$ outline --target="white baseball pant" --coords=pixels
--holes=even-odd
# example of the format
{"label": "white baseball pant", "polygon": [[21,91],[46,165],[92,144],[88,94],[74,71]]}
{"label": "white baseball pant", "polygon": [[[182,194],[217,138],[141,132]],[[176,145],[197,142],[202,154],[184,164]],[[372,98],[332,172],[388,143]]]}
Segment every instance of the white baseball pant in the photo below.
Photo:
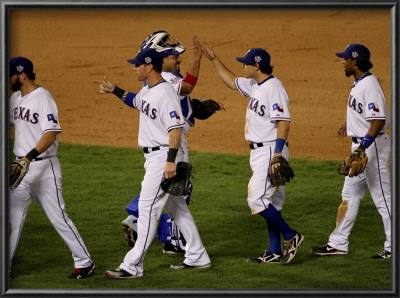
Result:
{"label": "white baseball pant", "polygon": [[[145,174],[142,183],[139,204],[139,216],[137,224],[138,232],[138,237],[134,247],[126,254],[123,262],[119,267],[133,275],[138,276],[143,276],[143,260],[145,255],[153,240],[157,230],[158,221],[164,208],[170,217],[174,219],[187,242],[185,249],[185,258],[184,263],[193,266],[201,266],[211,262],[209,257],[202,243],[197,227],[185,201],[183,196],[178,197],[172,196],[166,193],[159,187],[164,173],[164,169],[167,158],[168,147],[160,147],[162,149],[145,154]],[[183,153],[180,149],[176,161],[176,162],[183,160]]]}
{"label": "white baseball pant", "polygon": [[[268,176],[268,171],[274,152],[276,142],[271,142],[263,143],[263,147],[252,149],[250,153],[250,164],[253,174],[248,184],[248,196],[247,201],[252,213],[253,214],[257,214],[267,209],[268,205],[272,204],[278,211],[282,210],[285,199],[285,191],[284,186],[276,187],[271,186]],[[282,156],[287,160],[289,160],[289,154],[288,147],[285,145],[282,151]]]}
{"label": "white baseball pant", "polygon": [[32,161],[29,166],[29,170],[18,187],[10,192],[9,219],[12,226],[9,245],[10,245],[9,257],[10,267],[18,244],[27,213],[28,208],[32,201],[35,198],[46,214],[51,223],[70,249],[74,260],[75,268],[83,268],[89,266],[91,263],[90,255],[77,229],[74,224],[68,216],[62,194],[62,182],[61,167],[57,156],[37,161]]}
{"label": "white baseball pant", "polygon": [[[391,196],[390,167],[389,162],[391,151],[391,138],[386,134],[377,137],[374,142],[370,147],[366,149],[366,153],[368,160],[365,171],[361,175],[350,177],[346,176],[342,192],[342,203],[338,209],[336,228],[329,237],[329,245],[339,250],[348,251],[349,240],[348,239],[357,216],[360,204],[368,187],[371,194],[372,199],[378,211],[382,218],[386,239],[384,243],[384,249],[391,252]],[[358,148],[359,144],[352,143],[352,151]]]}

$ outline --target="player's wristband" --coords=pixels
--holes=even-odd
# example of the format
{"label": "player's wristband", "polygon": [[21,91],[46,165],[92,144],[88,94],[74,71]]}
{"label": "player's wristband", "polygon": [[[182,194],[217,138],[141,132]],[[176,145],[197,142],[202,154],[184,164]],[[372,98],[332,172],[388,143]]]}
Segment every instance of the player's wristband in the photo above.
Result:
{"label": "player's wristband", "polygon": [[169,148],[167,159],[168,162],[173,162],[174,164],[178,151],[178,149],[174,148]]}
{"label": "player's wristband", "polygon": [[118,98],[122,99],[124,94],[125,94],[125,90],[122,89],[117,86],[114,86],[114,88],[112,92],[112,94],[116,95]]}
{"label": "player's wristband", "polygon": [[134,102],[135,96],[136,98],[136,94],[137,93],[129,92],[125,95],[124,95],[122,99],[125,104],[133,108],[135,108]]}
{"label": "player's wristband", "polygon": [[367,133],[361,141],[359,147],[360,149],[365,150],[367,148],[374,142],[375,138],[368,134]]}
{"label": "player's wristband", "polygon": [[281,138],[277,138],[275,148],[274,153],[281,153],[285,144],[286,140]]}
{"label": "player's wristband", "polygon": [[192,85],[196,85],[197,81],[198,78],[192,75],[187,72],[186,72],[185,76],[183,80],[183,82],[185,82]]}
{"label": "player's wristband", "polygon": [[37,150],[38,149],[33,148],[25,157],[30,161],[31,161],[35,158],[40,154]]}

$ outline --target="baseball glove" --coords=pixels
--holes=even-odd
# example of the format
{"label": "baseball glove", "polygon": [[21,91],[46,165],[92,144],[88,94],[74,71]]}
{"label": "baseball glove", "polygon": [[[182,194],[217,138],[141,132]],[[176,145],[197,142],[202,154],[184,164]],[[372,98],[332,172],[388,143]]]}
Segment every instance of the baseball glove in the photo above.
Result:
{"label": "baseball glove", "polygon": [[[291,180],[294,176],[294,173],[289,164],[287,160],[282,156],[276,156],[271,160],[271,164],[268,171],[268,176],[272,186],[277,187],[281,185],[285,185],[286,182],[290,182],[290,178]],[[272,165],[277,164],[277,163],[281,164],[275,169],[275,173],[272,172]]]}
{"label": "baseball glove", "polygon": [[29,164],[25,161],[23,159],[10,163],[10,176],[9,180],[10,184],[10,188],[13,190],[18,186],[28,171],[29,169]]}
{"label": "baseball glove", "polygon": [[198,119],[203,120],[207,119],[217,111],[221,110],[225,110],[225,109],[222,104],[215,101],[211,99],[190,99],[193,111],[193,116]]}
{"label": "baseball glove", "polygon": [[191,176],[192,166],[190,163],[184,162],[178,162],[176,172],[178,173],[173,177],[168,179],[164,177],[162,180],[161,184],[161,188],[166,192],[172,195],[176,196],[180,196],[184,195],[188,185],[190,176]]}
{"label": "baseball glove", "polygon": [[341,163],[338,169],[338,173],[342,175],[351,177],[356,176],[363,172],[364,171],[368,161],[368,157],[366,155],[364,151],[355,150]]}

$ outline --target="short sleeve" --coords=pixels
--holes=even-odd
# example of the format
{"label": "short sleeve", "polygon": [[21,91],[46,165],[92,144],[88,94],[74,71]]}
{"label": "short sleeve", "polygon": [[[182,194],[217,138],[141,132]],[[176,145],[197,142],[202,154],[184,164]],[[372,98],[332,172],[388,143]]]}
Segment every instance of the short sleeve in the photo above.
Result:
{"label": "short sleeve", "polygon": [[241,77],[237,77],[235,80],[235,85],[237,89],[242,95],[246,97],[250,97],[251,91],[251,86],[252,80]]}
{"label": "short sleeve", "polygon": [[366,120],[386,120],[385,109],[386,102],[385,101],[384,95],[377,79],[375,79],[372,84],[367,85],[365,97],[366,112],[365,117]]}
{"label": "short sleeve", "polygon": [[42,102],[41,112],[39,118],[40,127],[42,131],[43,134],[49,131],[52,131],[61,132],[61,128],[59,119],[58,114],[58,109],[56,104],[54,100],[49,93],[47,93]]}

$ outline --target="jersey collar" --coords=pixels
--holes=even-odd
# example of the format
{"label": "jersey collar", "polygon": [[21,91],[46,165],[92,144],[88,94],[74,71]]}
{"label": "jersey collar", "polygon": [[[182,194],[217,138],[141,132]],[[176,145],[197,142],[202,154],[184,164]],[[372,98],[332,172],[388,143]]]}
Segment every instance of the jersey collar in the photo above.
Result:
{"label": "jersey collar", "polygon": [[272,76],[271,74],[270,76],[260,83],[257,83],[259,87],[261,85],[270,79],[274,78],[273,74]]}
{"label": "jersey collar", "polygon": [[362,75],[362,76],[355,80],[354,81],[351,86],[353,89],[356,85],[356,84],[366,77],[370,76],[371,75],[373,74],[369,72],[367,72]]}
{"label": "jersey collar", "polygon": [[154,85],[150,87],[150,85],[149,87],[145,81],[144,80],[143,85],[144,87],[148,86],[148,88],[152,88],[156,86],[161,83],[166,82],[164,79],[160,81]]}
{"label": "jersey collar", "polygon": [[183,77],[180,73],[175,71],[171,71],[170,73],[180,78],[184,78]]}

